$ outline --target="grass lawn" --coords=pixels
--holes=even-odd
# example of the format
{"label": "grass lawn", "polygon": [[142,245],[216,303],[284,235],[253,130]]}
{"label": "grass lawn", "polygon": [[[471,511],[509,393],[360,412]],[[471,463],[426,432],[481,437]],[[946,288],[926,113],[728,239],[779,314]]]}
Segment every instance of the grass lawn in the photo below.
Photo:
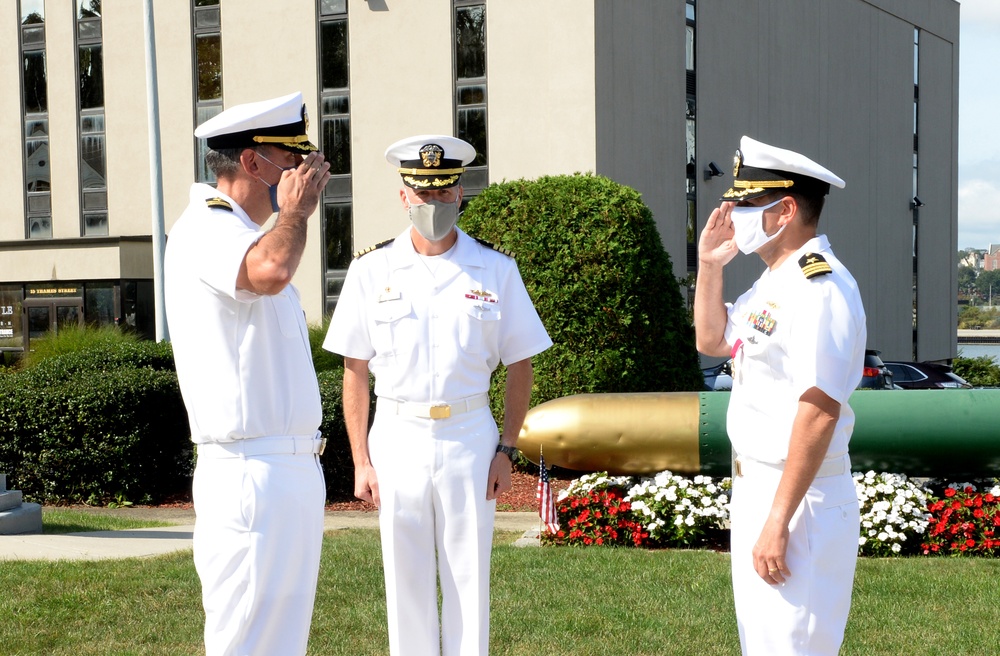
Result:
{"label": "grass lawn", "polygon": [[[510,546],[517,534],[497,533],[493,560],[492,655],[726,655],[739,653],[730,586],[728,555],[704,551],[647,551],[627,549],[519,548]],[[155,558],[89,562],[5,562],[0,567],[0,652],[6,656],[175,655],[202,653],[200,590],[189,552]],[[885,655],[1000,654],[1000,605],[993,601],[1000,572],[1000,562],[984,559],[861,559],[843,654]],[[309,654],[384,655],[387,651],[379,543],[375,530],[348,530],[329,533],[325,541]]]}

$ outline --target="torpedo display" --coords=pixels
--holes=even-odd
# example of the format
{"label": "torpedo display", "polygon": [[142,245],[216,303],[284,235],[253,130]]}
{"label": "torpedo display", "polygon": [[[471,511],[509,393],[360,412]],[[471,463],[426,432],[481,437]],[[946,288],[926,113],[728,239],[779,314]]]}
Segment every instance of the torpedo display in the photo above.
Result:
{"label": "torpedo display", "polygon": [[[607,471],[612,474],[643,475],[666,470],[687,475],[730,476],[733,457],[725,426],[730,392],[701,392],[580,394],[551,400],[529,410],[517,446],[528,459],[537,463],[543,450],[547,464],[582,472]],[[849,399],[857,419],[849,447],[853,470],[902,473],[910,476],[947,477],[953,480],[1000,475],[1000,389],[972,389],[964,390],[858,390]]]}

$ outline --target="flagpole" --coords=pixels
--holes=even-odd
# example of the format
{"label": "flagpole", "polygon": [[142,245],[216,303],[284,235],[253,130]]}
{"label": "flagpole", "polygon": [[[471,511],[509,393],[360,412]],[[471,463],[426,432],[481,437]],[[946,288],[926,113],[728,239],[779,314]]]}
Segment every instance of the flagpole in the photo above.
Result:
{"label": "flagpole", "polygon": [[[542,499],[540,494],[539,502],[538,523],[538,528],[539,544],[541,544],[542,528],[542,507],[545,502],[543,498]],[[540,446],[540,466],[544,468],[544,461],[543,446]],[[542,472],[540,472],[541,477]]]}

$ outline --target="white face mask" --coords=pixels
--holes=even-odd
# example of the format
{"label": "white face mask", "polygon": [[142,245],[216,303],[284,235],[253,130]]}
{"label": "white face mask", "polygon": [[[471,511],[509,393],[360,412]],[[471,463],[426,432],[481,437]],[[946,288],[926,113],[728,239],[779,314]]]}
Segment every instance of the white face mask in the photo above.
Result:
{"label": "white face mask", "polygon": [[731,218],[735,232],[735,240],[739,250],[745,254],[753,253],[765,244],[776,238],[783,230],[785,226],[781,226],[773,235],[767,235],[763,227],[763,212],[781,202],[782,198],[772,203],[761,207],[747,206],[742,206],[733,207],[731,211]]}
{"label": "white face mask", "polygon": [[429,241],[436,242],[445,238],[451,231],[457,223],[459,212],[458,202],[452,203],[446,203],[432,200],[421,204],[409,204],[408,211],[409,217],[414,227],[420,235]]}

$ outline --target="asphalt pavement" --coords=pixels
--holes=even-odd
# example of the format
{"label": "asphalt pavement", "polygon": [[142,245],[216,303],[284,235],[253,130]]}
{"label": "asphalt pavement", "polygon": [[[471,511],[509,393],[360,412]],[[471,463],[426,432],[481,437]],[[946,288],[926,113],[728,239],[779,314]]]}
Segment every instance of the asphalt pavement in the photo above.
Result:
{"label": "asphalt pavement", "polygon": [[[155,528],[61,534],[0,535],[0,561],[19,560],[94,560],[149,557],[191,549],[194,524],[194,511],[184,509],[166,509],[159,511],[137,508],[115,510],[119,514],[171,522],[170,526]],[[538,515],[531,512],[496,512],[495,530],[524,533],[516,542],[518,546],[537,546]],[[328,531],[359,528],[377,529],[378,516],[375,512],[353,511],[332,511],[326,513],[324,529]]]}

